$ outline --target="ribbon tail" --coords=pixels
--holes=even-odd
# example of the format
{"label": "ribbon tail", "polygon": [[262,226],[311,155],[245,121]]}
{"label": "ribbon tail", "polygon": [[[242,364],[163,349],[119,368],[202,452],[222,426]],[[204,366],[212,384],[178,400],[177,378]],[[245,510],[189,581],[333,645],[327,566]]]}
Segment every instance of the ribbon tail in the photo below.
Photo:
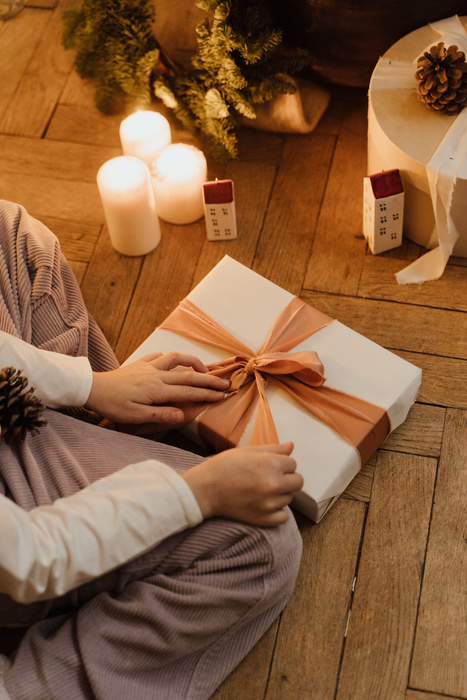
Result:
{"label": "ribbon tail", "polygon": [[258,407],[249,441],[249,444],[255,445],[274,444],[278,444],[279,440],[267,398],[266,399],[264,381],[259,373],[257,373],[256,380],[256,384],[259,398]]}
{"label": "ribbon tail", "polygon": [[212,446],[216,452],[231,448],[238,444],[255,410],[258,400],[255,383],[251,382],[245,385],[222,401],[214,404],[209,404],[200,417],[198,424],[198,434],[206,443]]}
{"label": "ribbon tail", "polygon": [[340,391],[327,387],[308,387],[292,377],[278,378],[273,379],[297,401],[302,405],[313,415],[331,428],[358,451],[362,464],[368,460],[386,438],[390,431],[390,421],[385,409]]}

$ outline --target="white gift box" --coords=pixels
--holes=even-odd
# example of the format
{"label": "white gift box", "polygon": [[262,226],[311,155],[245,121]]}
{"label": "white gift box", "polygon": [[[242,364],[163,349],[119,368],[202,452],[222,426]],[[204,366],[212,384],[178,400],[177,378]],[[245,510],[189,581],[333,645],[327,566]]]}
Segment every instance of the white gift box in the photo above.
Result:
{"label": "white gift box", "polygon": [[[421,370],[335,320],[326,327],[319,330],[295,347],[292,351],[315,350],[324,366],[325,386],[340,390],[377,405],[387,411],[392,430],[402,423],[417,395],[421,379]],[[294,497],[294,507],[317,523],[362,467],[357,450],[330,428],[312,415],[281,388],[271,383],[266,387],[266,394],[280,442],[292,440],[295,445],[293,455],[304,478],[304,489]],[[262,345],[275,323],[278,316],[294,297],[288,292],[226,255],[190,293],[187,298],[245,345],[255,351]],[[226,352],[158,327],[128,359],[127,363],[154,351],[168,352],[177,351],[195,354],[206,364],[226,357]],[[196,440],[197,420],[188,425],[188,433]],[[247,428],[239,444],[248,444],[249,429]]]}

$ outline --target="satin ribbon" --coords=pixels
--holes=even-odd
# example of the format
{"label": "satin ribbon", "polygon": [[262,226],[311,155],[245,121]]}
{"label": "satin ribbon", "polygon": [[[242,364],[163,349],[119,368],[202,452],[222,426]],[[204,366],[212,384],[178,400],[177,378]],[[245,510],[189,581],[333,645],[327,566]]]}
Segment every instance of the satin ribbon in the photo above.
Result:
{"label": "satin ribbon", "polygon": [[268,337],[256,354],[186,298],[159,327],[227,352],[230,357],[207,365],[211,373],[229,379],[231,384],[227,398],[222,402],[202,405],[198,426],[199,435],[218,451],[240,444],[241,437],[257,408],[249,444],[271,444],[279,441],[265,392],[267,382],[276,383],[313,415],[337,433],[357,450],[362,464],[372,455],[390,432],[389,417],[384,409],[351,395],[325,386],[324,368],[315,351],[288,352],[317,331],[333,322],[332,318],[294,297],[281,313]]}

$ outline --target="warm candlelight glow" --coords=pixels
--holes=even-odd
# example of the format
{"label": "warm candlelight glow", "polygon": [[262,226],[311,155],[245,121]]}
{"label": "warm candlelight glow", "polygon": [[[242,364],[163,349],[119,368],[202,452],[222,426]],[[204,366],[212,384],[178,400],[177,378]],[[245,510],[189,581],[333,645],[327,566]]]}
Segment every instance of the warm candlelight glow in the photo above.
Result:
{"label": "warm candlelight glow", "polygon": [[140,160],[131,156],[120,156],[107,161],[100,169],[97,176],[97,181],[112,244],[117,251],[124,255],[133,256],[143,255],[154,249],[160,241],[160,229],[148,167]]}
{"label": "warm candlelight glow", "polygon": [[149,166],[154,159],[158,156],[165,147],[171,143],[171,132],[169,123],[165,117],[158,112],[150,111],[139,111],[132,114],[122,121],[120,127],[120,136],[123,152],[126,155],[138,157],[142,160]]}
{"label": "warm candlelight glow", "polygon": [[202,186],[207,177],[207,165],[205,156],[200,150],[193,146],[185,144],[173,144],[165,148],[153,165],[151,173],[158,214],[163,220],[177,224],[184,224],[193,222],[201,218],[204,213]]}

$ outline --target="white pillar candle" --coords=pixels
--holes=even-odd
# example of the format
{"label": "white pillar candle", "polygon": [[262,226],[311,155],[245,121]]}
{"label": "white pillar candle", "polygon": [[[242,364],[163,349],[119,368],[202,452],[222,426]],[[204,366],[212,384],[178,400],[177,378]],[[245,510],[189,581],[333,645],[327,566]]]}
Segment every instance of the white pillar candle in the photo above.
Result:
{"label": "white pillar candle", "polygon": [[148,167],[140,160],[131,156],[120,156],[107,161],[100,169],[97,176],[97,181],[106,220],[112,244],[119,253],[129,256],[138,256],[147,254],[157,246],[160,240],[160,227],[155,205],[154,195]]}
{"label": "white pillar candle", "polygon": [[139,111],[130,115],[120,123],[120,137],[122,148],[124,155],[134,156],[139,158],[144,161],[149,167],[164,148],[171,143],[171,131],[169,123],[165,117],[158,112],[150,111]]}
{"label": "white pillar candle", "polygon": [[198,220],[203,216],[204,210],[202,184],[207,180],[207,164],[205,156],[200,150],[193,146],[185,144],[173,144],[166,147],[154,163],[151,169],[151,175],[158,214],[161,219],[174,224],[187,224]]}

